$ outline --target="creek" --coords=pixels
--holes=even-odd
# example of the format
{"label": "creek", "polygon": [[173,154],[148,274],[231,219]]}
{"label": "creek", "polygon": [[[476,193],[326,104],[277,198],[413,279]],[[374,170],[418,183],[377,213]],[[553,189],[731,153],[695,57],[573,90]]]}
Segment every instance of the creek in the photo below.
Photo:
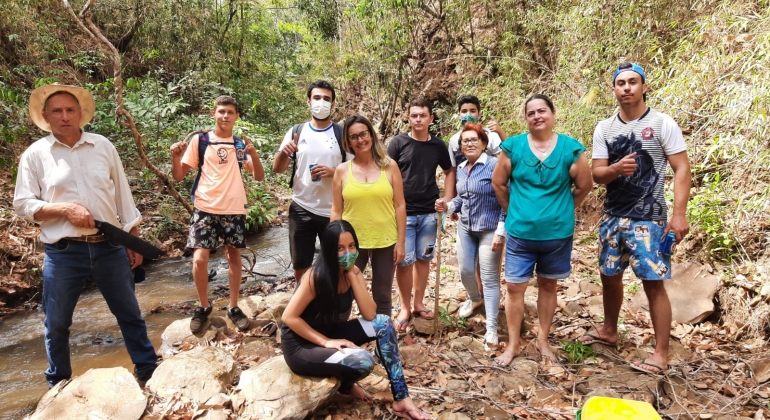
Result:
{"label": "creek", "polygon": [[[0,318],[0,402],[0,419],[19,419],[33,412],[38,401],[48,389],[43,372],[48,366],[44,343],[43,311],[38,310]],[[82,294],[76,307],[70,332],[70,347],[73,376],[81,375],[89,369],[122,366],[133,372],[133,366],[124,345],[118,325],[98,290],[91,288]],[[191,258],[173,258],[146,265],[146,281],[136,285],[136,293],[148,330],[148,334],[157,351],[160,346],[162,333],[170,323],[185,316],[173,311],[150,312],[153,308],[196,302],[197,297],[191,275]],[[247,246],[254,251],[256,262],[253,268],[254,276],[248,278],[242,287],[250,287],[263,282],[269,283],[292,274],[288,243],[288,228],[274,227],[262,231],[247,241]],[[216,272],[209,285],[209,295],[214,301],[215,309],[228,303],[212,292],[218,288],[227,287],[227,265],[222,248],[210,258],[209,269]],[[251,265],[244,263],[244,275]]]}

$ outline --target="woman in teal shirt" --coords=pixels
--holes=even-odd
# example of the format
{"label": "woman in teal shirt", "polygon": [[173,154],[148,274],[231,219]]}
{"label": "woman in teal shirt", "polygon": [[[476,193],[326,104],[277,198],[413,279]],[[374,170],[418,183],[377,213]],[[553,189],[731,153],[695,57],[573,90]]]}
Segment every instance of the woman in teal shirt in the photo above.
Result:
{"label": "woman in teal shirt", "polygon": [[557,360],[547,341],[556,306],[556,281],[569,276],[572,267],[570,263],[575,220],[574,209],[580,205],[593,186],[584,146],[576,139],[554,132],[555,109],[551,100],[545,95],[536,94],[525,101],[525,114],[529,132],[508,138],[501,146],[502,151],[493,175],[492,181],[498,201],[507,212],[505,227],[508,234],[505,259],[505,276],[507,289],[506,316],[509,333],[509,341],[505,352],[495,360],[499,365],[508,365],[520,351],[520,328],[524,314],[524,293],[533,271],[537,274],[539,331],[537,345],[543,359]]}

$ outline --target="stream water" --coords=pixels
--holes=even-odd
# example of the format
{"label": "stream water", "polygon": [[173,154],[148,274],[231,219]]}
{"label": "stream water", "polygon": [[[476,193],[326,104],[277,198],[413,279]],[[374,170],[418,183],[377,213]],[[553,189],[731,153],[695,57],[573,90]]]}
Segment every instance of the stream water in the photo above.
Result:
{"label": "stream water", "polygon": [[[19,419],[33,412],[38,401],[48,389],[43,373],[48,365],[44,344],[43,312],[39,310],[31,312],[0,318],[0,412],[0,419]],[[132,372],[133,366],[125,349],[117,323],[97,289],[93,288],[83,293],[75,310],[70,340],[73,375],[77,376],[92,368],[123,366]],[[190,258],[178,258],[163,261],[146,266],[147,276],[145,281],[137,285],[136,292],[148,329],[148,334],[156,349],[160,346],[162,333],[168,325],[183,316],[173,312],[149,313],[154,308],[162,305],[196,301],[197,297],[190,274],[191,262]],[[246,243],[256,254],[256,263],[252,271],[273,276],[264,277],[258,274],[243,286],[247,287],[261,281],[271,281],[292,274],[288,246],[288,230],[282,226],[265,230]],[[219,286],[227,286],[227,265],[221,248],[210,260],[209,269],[217,272],[209,286],[210,292]]]}

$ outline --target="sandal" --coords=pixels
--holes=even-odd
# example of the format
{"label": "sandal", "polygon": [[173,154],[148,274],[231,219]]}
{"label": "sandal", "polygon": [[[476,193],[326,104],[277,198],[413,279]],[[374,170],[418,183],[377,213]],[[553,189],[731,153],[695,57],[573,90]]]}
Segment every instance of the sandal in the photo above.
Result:
{"label": "sandal", "polygon": [[412,315],[416,317],[420,317],[427,320],[432,320],[435,318],[435,314],[431,311],[426,309],[421,309],[423,310],[414,311],[413,310]]}
{"label": "sandal", "polygon": [[[651,375],[656,376],[662,375],[666,373],[668,369],[665,369],[658,365],[648,362],[646,358],[640,362],[634,362],[630,364],[631,368]],[[642,366],[645,365],[652,368],[646,368]]]}
{"label": "sandal", "polygon": [[[584,345],[589,345],[594,343],[598,343],[604,345],[617,348],[617,343],[612,343],[607,341],[596,335],[589,333],[586,333],[576,340]],[[583,341],[579,339],[583,337],[588,337],[590,340]]]}
{"label": "sandal", "polygon": [[406,333],[408,328],[411,323],[411,317],[403,321],[398,320],[397,316],[393,321],[396,332],[400,334]]}

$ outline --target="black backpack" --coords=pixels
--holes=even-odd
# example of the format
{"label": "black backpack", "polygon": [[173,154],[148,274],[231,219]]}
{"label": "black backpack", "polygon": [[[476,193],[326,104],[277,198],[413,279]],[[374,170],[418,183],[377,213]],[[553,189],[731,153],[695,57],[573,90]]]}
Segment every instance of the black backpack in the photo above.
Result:
{"label": "black backpack", "polygon": [[[333,130],[339,147],[342,158],[343,163],[347,161],[347,154],[343,148],[342,135],[342,126],[336,123],[332,123]],[[296,172],[296,153],[294,153],[292,161],[292,171],[289,183],[289,188],[293,188],[293,182]],[[307,123],[301,123],[293,126],[291,130],[291,139],[293,139],[294,135],[299,135],[299,134]]]}
{"label": "black backpack", "polygon": [[[191,201],[194,205],[195,193],[197,189],[201,175],[204,161],[205,151],[210,144],[245,144],[245,142],[240,138],[236,136],[233,137],[235,143],[219,142],[211,142],[209,139],[209,132],[204,132],[199,134],[198,139],[198,156],[199,160],[198,167],[198,173],[192,186],[190,194]],[[239,160],[238,164],[241,172],[243,168],[243,164]]]}

